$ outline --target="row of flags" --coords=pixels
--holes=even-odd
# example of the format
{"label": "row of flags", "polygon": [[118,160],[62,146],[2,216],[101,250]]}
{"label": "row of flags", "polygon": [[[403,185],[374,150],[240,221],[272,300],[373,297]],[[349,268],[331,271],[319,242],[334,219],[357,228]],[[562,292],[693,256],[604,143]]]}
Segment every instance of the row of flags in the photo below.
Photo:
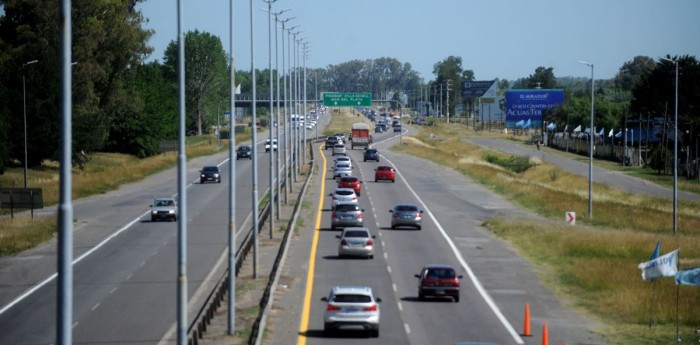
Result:
{"label": "row of flags", "polygon": [[523,120],[521,120],[515,123],[516,128],[524,128],[522,129],[529,128],[531,125],[531,121],[529,118],[527,121]]}
{"label": "row of flags", "polygon": [[679,249],[672,251],[659,257],[660,251],[660,240],[651,256],[649,261],[639,264],[638,266],[642,271],[642,280],[652,280],[662,277],[674,277],[677,285],[681,285],[700,286],[700,267],[691,268],[678,271],[678,261]]}

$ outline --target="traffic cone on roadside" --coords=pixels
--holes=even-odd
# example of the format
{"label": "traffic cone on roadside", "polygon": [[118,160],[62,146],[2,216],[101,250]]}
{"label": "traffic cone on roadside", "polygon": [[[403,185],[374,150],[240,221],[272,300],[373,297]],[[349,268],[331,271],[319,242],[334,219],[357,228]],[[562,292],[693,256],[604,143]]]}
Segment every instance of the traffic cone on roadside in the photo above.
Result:
{"label": "traffic cone on roadside", "polygon": [[530,323],[530,308],[529,303],[526,303],[525,308],[524,324],[524,328],[522,336],[532,336],[531,332]]}
{"label": "traffic cone on roadside", "polygon": [[542,344],[543,345],[548,345],[548,329],[547,324],[548,323],[544,322],[543,327]]}

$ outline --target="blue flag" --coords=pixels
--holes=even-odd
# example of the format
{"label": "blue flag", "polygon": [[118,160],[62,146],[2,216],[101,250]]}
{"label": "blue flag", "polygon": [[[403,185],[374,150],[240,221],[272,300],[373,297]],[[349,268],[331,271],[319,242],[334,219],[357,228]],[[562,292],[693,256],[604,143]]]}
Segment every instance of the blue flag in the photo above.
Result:
{"label": "blue flag", "polygon": [[677,285],[685,285],[700,286],[700,266],[695,268],[687,269],[677,272],[675,276],[675,280]]}
{"label": "blue flag", "polygon": [[660,253],[660,240],[659,240],[656,245],[655,249],[650,257],[650,261],[655,259],[658,258],[658,257]]}

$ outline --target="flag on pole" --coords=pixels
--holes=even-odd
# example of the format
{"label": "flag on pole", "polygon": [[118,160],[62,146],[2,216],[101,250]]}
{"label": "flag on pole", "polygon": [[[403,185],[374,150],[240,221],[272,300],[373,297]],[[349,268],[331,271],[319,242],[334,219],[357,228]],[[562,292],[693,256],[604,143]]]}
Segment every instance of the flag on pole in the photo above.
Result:
{"label": "flag on pole", "polygon": [[660,277],[670,277],[675,276],[678,271],[678,249],[676,250],[652,260],[639,264],[638,266],[642,271],[642,276],[643,280],[649,280]]}
{"label": "flag on pole", "polygon": [[675,276],[675,280],[677,285],[685,285],[700,286],[700,267],[694,267],[696,268],[687,269],[679,271]]}
{"label": "flag on pole", "polygon": [[576,127],[573,131],[574,132],[581,132],[581,125],[580,125]]}
{"label": "flag on pole", "polygon": [[604,131],[605,131],[604,127],[599,131],[601,132],[597,133],[598,136],[602,136],[604,135]]}
{"label": "flag on pole", "polygon": [[652,254],[651,255],[649,260],[653,260],[659,257],[660,253],[660,240],[659,240]]}
{"label": "flag on pole", "polygon": [[613,136],[616,138],[621,138],[622,136],[622,131],[620,131]]}
{"label": "flag on pole", "polygon": [[613,137],[614,131],[615,130],[611,128],[611,129],[608,134],[608,137]]}

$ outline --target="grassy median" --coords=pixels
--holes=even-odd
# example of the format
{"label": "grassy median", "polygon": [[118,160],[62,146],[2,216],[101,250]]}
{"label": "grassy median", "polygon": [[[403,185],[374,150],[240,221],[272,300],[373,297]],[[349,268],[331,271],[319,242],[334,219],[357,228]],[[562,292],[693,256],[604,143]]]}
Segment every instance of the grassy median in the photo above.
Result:
{"label": "grassy median", "polygon": [[[457,170],[522,207],[542,215],[544,220],[520,219],[503,217],[490,220],[484,225],[494,233],[513,244],[519,253],[537,265],[542,279],[562,300],[570,301],[574,308],[601,321],[603,329],[597,330],[613,344],[658,344],[674,342],[676,330],[676,286],[672,278],[658,279],[656,283],[656,302],[654,308],[654,327],[649,327],[653,285],[642,280],[638,264],[648,260],[658,240],[662,240],[662,254],[680,248],[680,269],[700,266],[700,203],[679,201],[678,235],[672,235],[672,201],[627,193],[605,185],[595,184],[593,202],[594,218],[588,220],[588,179],[565,171],[533,157],[526,157],[528,167],[520,172],[504,162],[520,162],[522,158],[472,145],[463,138],[472,135],[481,135],[460,124],[440,125],[427,127],[416,126],[418,135],[403,138],[404,145],[393,147],[395,151],[416,155]],[[696,331],[700,326],[700,288],[681,285],[679,310],[681,337],[684,341],[697,342],[700,338]],[[564,216],[566,211],[575,211],[579,215],[576,226],[564,225]]]}

